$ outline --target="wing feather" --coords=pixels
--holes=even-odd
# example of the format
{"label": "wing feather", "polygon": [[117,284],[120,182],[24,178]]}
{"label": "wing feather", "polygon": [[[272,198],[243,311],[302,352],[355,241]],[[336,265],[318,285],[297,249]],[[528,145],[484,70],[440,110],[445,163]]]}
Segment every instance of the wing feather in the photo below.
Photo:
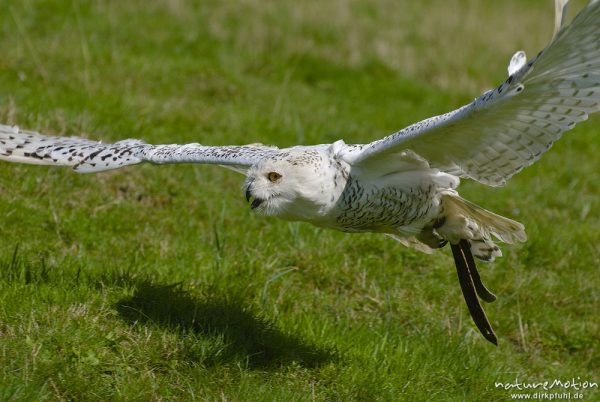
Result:
{"label": "wing feather", "polygon": [[256,144],[241,146],[204,146],[200,144],[168,145],[152,145],[139,140],[131,139],[108,144],[77,137],[46,136],[32,131],[24,131],[16,127],[0,125],[0,160],[31,164],[69,166],[79,173],[97,172],[119,168],[144,162],[159,164],[190,163],[219,164],[243,172],[261,159],[276,152],[277,148]]}
{"label": "wing feather", "polygon": [[[512,73],[507,80],[494,90],[487,92],[469,104],[449,113],[419,122],[380,140],[350,149],[343,157],[350,163],[359,166],[372,164],[378,159],[410,150],[427,160],[431,166],[450,173],[470,178],[492,186],[501,186],[513,175],[538,160],[564,132],[572,128],[578,123],[587,119],[589,114],[600,110],[600,1],[592,1],[579,14],[569,26],[562,26],[563,17],[553,40],[546,49]],[[566,2],[561,2],[561,11],[566,6]]]}

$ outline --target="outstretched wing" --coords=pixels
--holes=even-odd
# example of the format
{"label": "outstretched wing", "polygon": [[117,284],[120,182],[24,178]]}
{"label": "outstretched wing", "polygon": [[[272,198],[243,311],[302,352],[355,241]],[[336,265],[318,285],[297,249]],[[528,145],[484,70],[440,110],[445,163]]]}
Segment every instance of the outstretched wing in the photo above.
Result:
{"label": "outstretched wing", "polygon": [[[482,95],[469,104],[449,113],[419,122],[380,140],[364,145],[348,149],[344,158],[353,165],[366,166],[379,160],[388,160],[406,150],[410,150],[427,160],[431,166],[446,172],[473,179],[492,186],[501,186],[513,175],[538,160],[564,132],[574,127],[576,123],[587,119],[589,114],[600,110],[600,1],[592,0],[569,25],[558,30],[550,45],[533,59],[525,63],[523,52],[516,53],[509,67],[509,78],[497,88]],[[561,12],[566,5],[566,1],[557,0],[561,5]],[[563,21],[562,16],[556,20]]]}
{"label": "outstretched wing", "polygon": [[231,146],[205,146],[198,144],[172,145],[151,145],[139,140],[124,140],[111,145],[76,137],[63,137],[47,136],[34,132],[20,130],[18,127],[0,125],[0,160],[32,164],[70,166],[76,171],[83,173],[104,171],[144,162],[160,164],[177,163],[201,163],[222,165],[243,172],[261,159],[276,152],[278,148],[259,145]]}

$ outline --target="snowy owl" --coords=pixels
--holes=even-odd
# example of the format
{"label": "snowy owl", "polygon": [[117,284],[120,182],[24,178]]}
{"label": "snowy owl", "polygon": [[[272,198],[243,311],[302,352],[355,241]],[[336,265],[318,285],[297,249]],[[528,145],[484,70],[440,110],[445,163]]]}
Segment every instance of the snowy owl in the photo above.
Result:
{"label": "snowy owl", "polygon": [[567,0],[556,0],[556,19],[554,35],[549,45],[536,56],[528,60],[522,51],[515,53],[508,66],[508,78],[497,87],[457,110],[416,123],[384,138],[367,144],[346,144],[342,139],[333,143],[280,149],[258,144],[238,146],[208,146],[195,143],[182,145],[153,145],[133,139],[107,144],[76,137],[49,136],[0,124],[0,159],[10,162],[67,166],[80,173],[105,171],[143,162],[158,164],[183,163],[200,163],[221,165],[245,174],[245,195],[252,210],[262,214],[348,232],[373,232],[387,234],[407,246],[426,252],[431,252],[449,243],[454,257],[460,285],[470,313],[477,327],[486,339],[497,345],[496,336],[479,301],[491,302],[496,298],[482,283],[473,258],[490,262],[502,254],[495,241],[510,243],[526,241],[526,235],[522,224],[488,211],[460,197],[457,190],[460,178],[469,178],[489,186],[503,186],[510,177],[538,160],[562,134],[600,109],[600,0],[592,0],[568,26],[563,22]]}

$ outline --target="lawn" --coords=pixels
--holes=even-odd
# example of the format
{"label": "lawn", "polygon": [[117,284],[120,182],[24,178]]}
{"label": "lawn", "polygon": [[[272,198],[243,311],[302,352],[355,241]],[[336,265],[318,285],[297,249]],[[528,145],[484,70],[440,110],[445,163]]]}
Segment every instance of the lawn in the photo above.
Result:
{"label": "lawn", "polygon": [[[479,335],[466,310],[448,248],[429,256],[407,249],[383,235],[351,235],[253,215],[242,194],[242,175],[212,166],[138,166],[95,175],[79,175],[67,169],[0,163],[0,400],[118,400],[321,401],[380,400],[475,401],[508,400],[514,391],[495,387],[495,383],[574,380],[600,382],[600,203],[600,119],[594,117],[567,134],[537,163],[497,190],[464,180],[460,193],[474,202],[525,224],[530,241],[503,249],[504,257],[480,268],[483,278],[499,299],[485,308],[500,340],[496,348]],[[350,143],[370,142],[417,120],[454,109],[505,79],[508,60],[517,49],[534,56],[551,37],[554,19],[551,1],[426,0],[418,2],[384,0],[272,1],[98,0],[94,1],[8,0],[0,3],[0,122],[54,134],[75,134],[110,142],[134,136],[152,143],[242,144],[260,142],[282,146],[331,142],[341,138]],[[585,400],[600,400],[599,389],[581,390]],[[585,3],[576,0],[572,13]]]}

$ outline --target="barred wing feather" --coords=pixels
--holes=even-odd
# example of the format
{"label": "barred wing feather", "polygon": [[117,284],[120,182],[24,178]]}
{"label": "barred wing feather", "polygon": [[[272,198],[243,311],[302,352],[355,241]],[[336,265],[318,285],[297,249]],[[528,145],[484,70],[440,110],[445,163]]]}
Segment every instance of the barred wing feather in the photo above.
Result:
{"label": "barred wing feather", "polygon": [[96,172],[114,169],[143,162],[149,162],[158,164],[177,163],[198,163],[222,165],[238,171],[243,172],[264,157],[276,152],[277,148],[257,144],[241,146],[205,146],[198,144],[172,145],[152,145],[139,140],[131,139],[108,144],[77,137],[65,137],[47,136],[31,131],[24,131],[15,127],[0,125],[0,160],[32,164],[68,166],[81,173]]}
{"label": "barred wing feather", "polygon": [[452,112],[422,121],[375,142],[349,150],[345,158],[353,165],[365,166],[406,150],[411,150],[428,161],[430,165],[443,171],[472,179],[491,186],[502,186],[510,177],[539,159],[564,132],[572,128],[579,122],[587,119],[589,114],[600,110],[600,1],[592,1],[579,14],[570,25],[560,28],[548,47],[534,58],[516,70],[497,88],[482,95],[469,104]]}

